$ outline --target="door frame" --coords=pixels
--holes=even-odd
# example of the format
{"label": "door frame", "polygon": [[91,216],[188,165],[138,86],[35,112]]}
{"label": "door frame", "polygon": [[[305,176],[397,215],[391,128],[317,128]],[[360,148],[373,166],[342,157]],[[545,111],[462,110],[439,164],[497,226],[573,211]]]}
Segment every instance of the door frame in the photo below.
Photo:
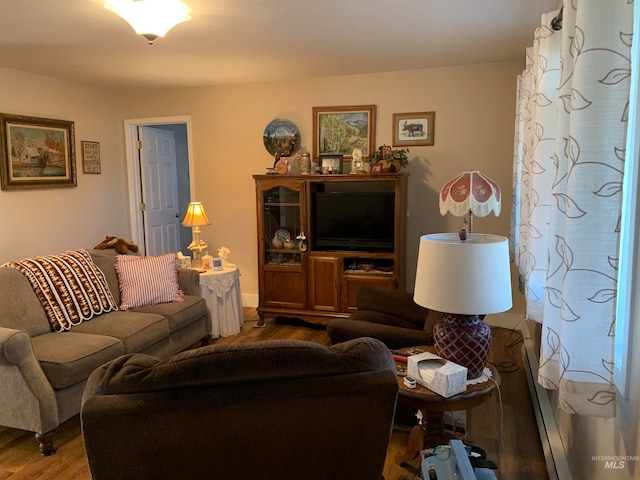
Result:
{"label": "door frame", "polygon": [[179,116],[155,117],[124,120],[125,140],[125,153],[127,169],[129,201],[130,226],[132,239],[140,248],[142,254],[146,255],[146,247],[142,217],[140,206],[142,202],[142,181],[137,144],[137,127],[151,127],[161,125],[186,124],[187,146],[189,173],[189,182],[191,199],[195,198],[194,193],[193,156],[192,139],[191,116],[187,115]]}

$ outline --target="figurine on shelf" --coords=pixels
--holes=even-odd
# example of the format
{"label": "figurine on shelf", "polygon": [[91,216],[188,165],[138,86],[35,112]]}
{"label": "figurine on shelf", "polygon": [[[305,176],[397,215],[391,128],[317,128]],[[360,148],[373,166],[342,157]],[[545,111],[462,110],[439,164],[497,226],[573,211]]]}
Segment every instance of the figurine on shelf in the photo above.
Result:
{"label": "figurine on shelf", "polygon": [[218,249],[218,256],[221,260],[224,268],[228,267],[226,266],[232,264],[228,264],[227,259],[229,255],[232,252],[228,248],[223,246]]}
{"label": "figurine on shelf", "polygon": [[300,232],[300,234],[296,237],[296,241],[298,245],[298,249],[302,252],[306,251],[308,247],[307,238],[304,232]]}
{"label": "figurine on shelf", "polygon": [[274,167],[277,167],[276,166],[279,161],[281,157],[290,157],[293,155],[295,148],[296,144],[295,139],[291,139],[286,147],[281,151],[276,152],[275,157],[274,163]]}
{"label": "figurine on shelf", "polygon": [[272,239],[271,243],[273,248],[278,249],[279,249],[283,248],[284,242],[283,238],[282,240],[278,235],[275,235]]}

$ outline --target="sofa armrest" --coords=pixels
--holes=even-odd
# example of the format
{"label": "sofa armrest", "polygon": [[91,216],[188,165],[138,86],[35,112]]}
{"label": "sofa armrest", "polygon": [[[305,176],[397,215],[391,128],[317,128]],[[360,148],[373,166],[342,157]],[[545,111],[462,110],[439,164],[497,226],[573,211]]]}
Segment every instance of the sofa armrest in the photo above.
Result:
{"label": "sofa armrest", "polygon": [[59,423],[57,403],[54,391],[36,359],[29,335],[22,331],[8,328],[0,327],[0,387],[0,403],[3,407],[0,411],[0,425],[31,431],[42,434],[53,430]]}
{"label": "sofa armrest", "polygon": [[189,268],[177,268],[178,274],[179,287],[182,292],[186,295],[200,296],[199,281],[199,273],[197,270]]}

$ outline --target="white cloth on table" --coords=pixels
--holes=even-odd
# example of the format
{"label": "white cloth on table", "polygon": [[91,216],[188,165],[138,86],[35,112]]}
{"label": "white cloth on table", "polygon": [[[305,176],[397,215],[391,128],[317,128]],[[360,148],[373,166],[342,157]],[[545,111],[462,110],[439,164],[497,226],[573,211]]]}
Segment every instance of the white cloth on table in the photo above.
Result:
{"label": "white cloth on table", "polygon": [[200,284],[201,296],[205,299],[211,315],[212,325],[212,336],[216,338],[221,336],[225,337],[239,333],[243,324],[242,303],[239,281],[240,271],[235,265],[229,264],[222,270],[209,270],[200,274]]}

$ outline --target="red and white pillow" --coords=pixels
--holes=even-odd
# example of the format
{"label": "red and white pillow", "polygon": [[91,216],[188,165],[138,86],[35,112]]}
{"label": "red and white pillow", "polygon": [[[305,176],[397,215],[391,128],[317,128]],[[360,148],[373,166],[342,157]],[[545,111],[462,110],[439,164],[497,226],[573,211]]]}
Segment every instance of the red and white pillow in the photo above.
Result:
{"label": "red and white pillow", "polygon": [[176,252],[162,255],[144,257],[132,255],[116,255],[115,268],[118,276],[121,301],[120,310],[129,310],[138,307],[170,302],[181,302],[183,292],[179,289],[177,267]]}

